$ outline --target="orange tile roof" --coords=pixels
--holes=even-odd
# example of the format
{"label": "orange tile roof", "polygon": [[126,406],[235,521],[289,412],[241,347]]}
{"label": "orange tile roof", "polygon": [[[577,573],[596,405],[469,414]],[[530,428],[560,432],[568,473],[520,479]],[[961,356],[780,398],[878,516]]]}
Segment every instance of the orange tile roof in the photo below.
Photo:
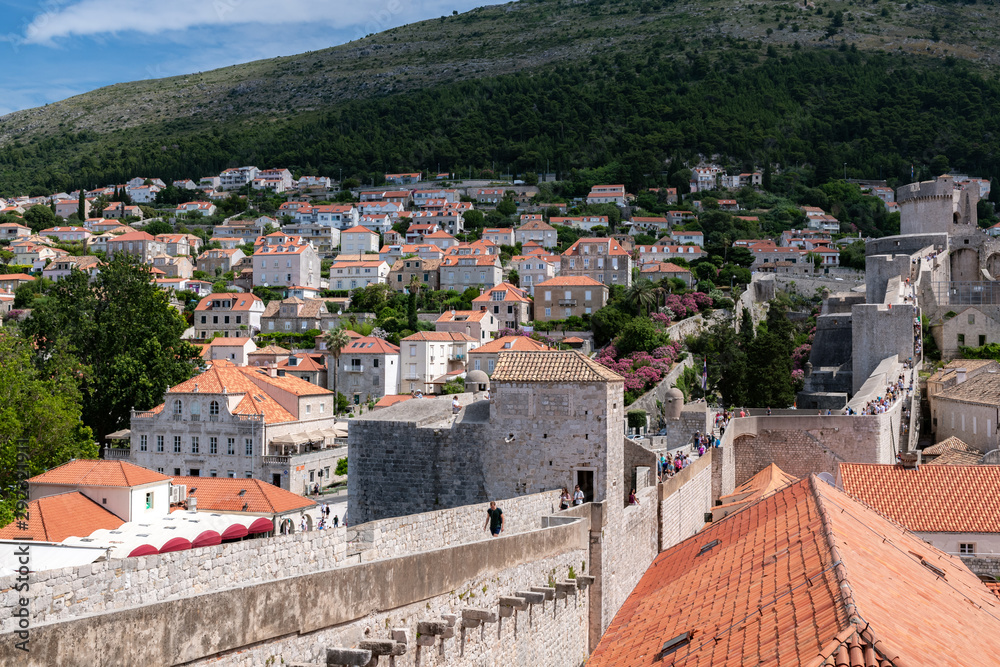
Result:
{"label": "orange tile roof", "polygon": [[643,273],[690,273],[689,270],[669,262],[656,262],[643,265],[641,271]]}
{"label": "orange tile roof", "polygon": [[576,286],[604,286],[603,284],[587,276],[558,276],[534,285],[536,290],[541,287]]}
{"label": "orange tile roof", "polygon": [[384,396],[376,403],[375,408],[386,408],[413,398],[410,394],[404,395],[388,395]]}
{"label": "orange tile roof", "polygon": [[437,342],[442,341],[468,342],[469,341],[475,342],[475,339],[463,332],[449,332],[427,331],[421,331],[401,339],[403,341],[433,341]]}
{"label": "orange tile roof", "polygon": [[[435,322],[470,321],[480,321],[484,319],[489,315],[485,310],[452,310],[443,312]],[[464,318],[464,320],[457,319]]]}
{"label": "orange tile roof", "polygon": [[502,303],[508,301],[515,301],[525,303],[531,303],[531,299],[527,295],[525,291],[508,282],[503,282],[494,286],[479,296],[473,299],[471,303],[481,305],[484,303],[491,302],[493,293],[505,292],[504,299],[497,303]]}
{"label": "orange tile roof", "polygon": [[245,346],[248,342],[252,342],[252,338],[222,337],[215,337],[208,344],[211,346]]}
{"label": "orange tile roof", "polygon": [[365,233],[377,236],[378,234],[365,227],[360,225],[357,225],[353,227],[345,230],[341,234],[350,233]]}
{"label": "orange tile roof", "polygon": [[353,340],[341,349],[341,354],[399,354],[399,348],[385,340],[375,337],[360,337]]}
{"label": "orange tile roof", "polygon": [[28,539],[36,541],[61,542],[70,536],[85,537],[100,529],[115,530],[126,522],[78,491],[71,491],[34,500],[28,503],[27,530],[19,528],[16,521],[0,529],[0,539]]}
{"label": "orange tile roof", "polygon": [[575,350],[568,351],[528,351],[500,352],[492,378],[493,382],[621,382],[625,379],[613,371]]}
{"label": "orange tile roof", "polygon": [[171,478],[157,472],[123,461],[84,459],[75,459],[27,480],[32,484],[52,484],[74,486],[132,487],[150,483],[170,480]]}
{"label": "orange tile roof", "polygon": [[582,244],[599,244],[606,245],[608,249],[606,255],[611,256],[629,256],[628,251],[624,250],[616,240],[612,238],[604,238],[597,237],[593,238],[582,238],[573,243],[567,250],[562,253],[565,256],[584,256],[578,247]]}
{"label": "orange tile roof", "polygon": [[[991,665],[1000,653],[1000,616],[995,596],[956,558],[943,553],[813,475],[723,519],[658,556],[623,605],[587,663],[589,667],[616,665],[733,666],[777,667],[787,665],[862,667],[897,665]],[[689,631],[694,635],[659,660],[664,643]]]}
{"label": "orange tile roof", "polygon": [[493,354],[506,351],[540,351],[549,350],[548,346],[529,337],[525,336],[506,336],[501,338],[493,340],[469,352],[469,354]]}
{"label": "orange tile roof", "polygon": [[208,310],[212,308],[212,302],[216,300],[228,300],[232,302],[231,310],[250,310],[255,303],[263,304],[262,299],[251,293],[214,293],[206,296],[201,299],[196,307],[195,311]]}
{"label": "orange tile roof", "polygon": [[844,490],[889,518],[915,532],[956,532],[997,533],[1000,529],[1000,466],[984,466],[926,465],[913,469],[895,465],[841,463],[839,468]]}
{"label": "orange tile roof", "polygon": [[796,477],[784,472],[776,465],[772,463],[740,486],[735,489],[733,493],[721,497],[716,505],[712,507],[714,520],[718,520],[745,507],[750,504],[767,497],[788,485],[798,481]]}
{"label": "orange tile roof", "polygon": [[198,477],[183,476],[174,478],[174,483],[186,485],[188,496],[196,498],[198,511],[222,511],[275,514],[310,508],[316,505],[316,502],[257,479],[244,478]]}

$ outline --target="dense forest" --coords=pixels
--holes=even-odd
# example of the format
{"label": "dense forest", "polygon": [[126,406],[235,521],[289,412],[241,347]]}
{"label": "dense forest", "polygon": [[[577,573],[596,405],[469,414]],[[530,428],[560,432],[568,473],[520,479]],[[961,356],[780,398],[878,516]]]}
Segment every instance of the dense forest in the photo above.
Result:
{"label": "dense forest", "polygon": [[234,165],[285,166],[298,173],[357,176],[370,183],[384,170],[428,169],[462,173],[552,171],[565,179],[573,168],[603,168],[612,182],[623,182],[633,191],[665,181],[668,165],[718,153],[735,166],[749,167],[770,162],[782,167],[804,167],[812,186],[841,175],[909,182],[912,167],[917,178],[930,176],[932,158],[943,154],[952,168],[991,178],[1000,172],[1000,83],[964,61],[852,51],[769,46],[765,51],[753,42],[733,40],[710,58],[688,44],[661,38],[631,55],[599,56],[538,71],[437,86],[416,92],[352,102],[274,122],[211,123],[193,117],[106,135],[83,131],[0,148],[0,194],[61,190],[120,182],[139,174],[164,178],[199,177]]}

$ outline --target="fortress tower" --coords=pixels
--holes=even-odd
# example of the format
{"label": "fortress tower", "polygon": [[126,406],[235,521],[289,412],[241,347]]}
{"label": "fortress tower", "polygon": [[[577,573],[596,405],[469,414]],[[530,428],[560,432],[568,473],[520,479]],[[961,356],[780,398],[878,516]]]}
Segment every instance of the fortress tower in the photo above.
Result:
{"label": "fortress tower", "polygon": [[898,188],[896,197],[900,207],[902,235],[936,233],[957,233],[977,226],[977,205],[979,198],[978,188],[970,188],[956,187],[952,175],[945,174],[935,180],[908,184]]}

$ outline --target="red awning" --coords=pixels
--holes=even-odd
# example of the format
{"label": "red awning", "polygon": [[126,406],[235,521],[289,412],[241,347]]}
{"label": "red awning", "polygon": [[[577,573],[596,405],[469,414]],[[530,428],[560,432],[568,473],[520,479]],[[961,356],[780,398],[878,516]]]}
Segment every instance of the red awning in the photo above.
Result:
{"label": "red awning", "polygon": [[248,532],[251,534],[257,534],[271,532],[274,530],[273,521],[262,517],[255,520],[248,528]]}
{"label": "red awning", "polygon": [[180,537],[174,537],[167,542],[158,550],[161,554],[166,553],[187,550],[192,547],[192,543],[187,539]]}
{"label": "red awning", "polygon": [[154,547],[148,544],[144,544],[137,547],[130,552],[127,557],[135,557],[140,556],[157,554],[158,550]]}
{"label": "red awning", "polygon": [[216,531],[210,530],[206,530],[197,536],[192,542],[192,547],[195,548],[221,544],[222,538]]}
{"label": "red awning", "polygon": [[223,540],[229,540],[240,539],[248,535],[247,527],[237,523],[230,526],[222,533],[221,538]]}

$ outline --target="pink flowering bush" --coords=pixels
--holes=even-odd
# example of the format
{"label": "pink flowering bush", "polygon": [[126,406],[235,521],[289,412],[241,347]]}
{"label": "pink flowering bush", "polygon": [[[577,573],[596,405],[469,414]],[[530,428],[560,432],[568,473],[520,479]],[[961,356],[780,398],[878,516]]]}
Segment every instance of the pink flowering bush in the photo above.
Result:
{"label": "pink flowering bush", "polygon": [[695,292],[683,295],[669,294],[665,300],[665,306],[668,311],[673,314],[674,318],[679,320],[696,314],[699,312],[711,307],[713,303],[711,297],[704,293],[700,292]]}
{"label": "pink flowering bush", "polygon": [[626,392],[640,395],[653,387],[665,377],[679,354],[681,346],[677,341],[655,348],[652,354],[644,351],[638,351],[619,359],[617,350],[613,343],[602,349],[596,358],[596,361],[621,375],[625,378],[624,387]]}
{"label": "pink flowering bush", "polygon": [[672,322],[670,316],[665,313],[655,312],[649,317],[655,324],[659,324],[665,328],[670,326]]}
{"label": "pink flowering bush", "polygon": [[798,370],[804,369],[806,363],[809,359],[812,345],[807,343],[799,346],[793,350],[792,355],[793,369]]}

